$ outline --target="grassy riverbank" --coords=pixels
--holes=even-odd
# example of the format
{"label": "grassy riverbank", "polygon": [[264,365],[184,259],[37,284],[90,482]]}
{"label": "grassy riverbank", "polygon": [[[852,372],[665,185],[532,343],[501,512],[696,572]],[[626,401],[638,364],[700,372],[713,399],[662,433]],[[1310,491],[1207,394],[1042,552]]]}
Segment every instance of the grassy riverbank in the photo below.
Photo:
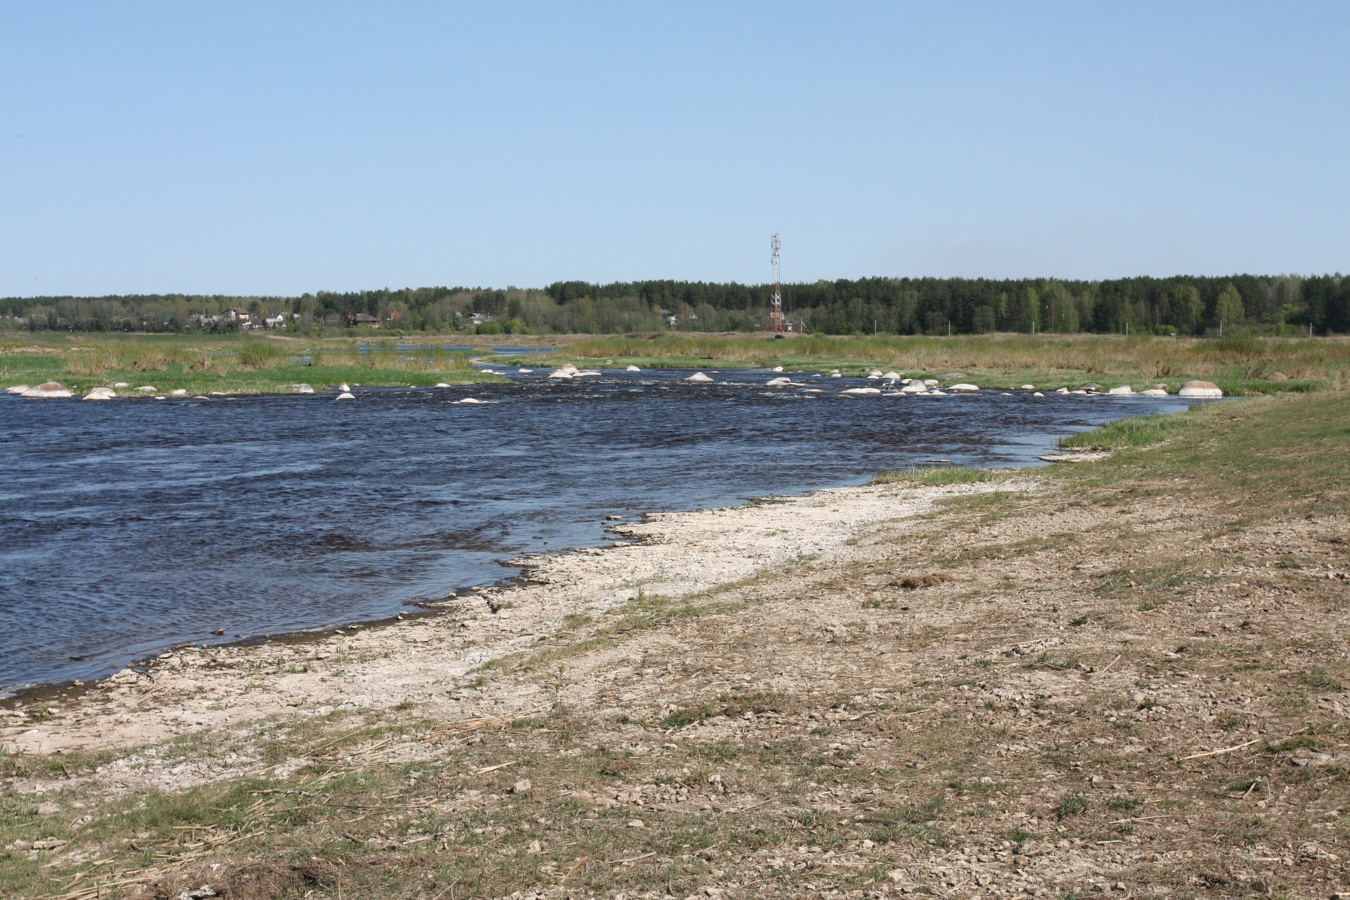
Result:
{"label": "grassy riverbank", "polygon": [[[311,678],[339,680],[369,653],[424,657],[435,645],[387,628],[386,641],[258,648],[238,660],[182,660],[112,686],[88,727],[158,712],[182,731],[178,738],[129,751],[91,739],[61,755],[13,748],[82,728],[82,700],[28,705],[0,737],[0,894],[25,897],[171,897],[204,884],[228,897],[569,897],[802,896],[1007,895],[1329,896],[1345,886],[1350,777],[1346,586],[1350,571],[1350,394],[1328,391],[1217,404],[1078,437],[1071,443],[1115,448],[1111,458],[1036,471],[1033,490],[1019,473],[1001,473],[925,516],[869,526],[839,548],[697,591],[649,582],[607,612],[588,612],[583,582],[556,587],[575,608],[557,627],[515,638],[510,653],[445,686],[392,678],[376,702],[336,709],[300,704],[261,723],[218,729],[193,726],[192,691],[172,686],[174,666],[201,666],[200,693],[239,667],[246,693],[219,702],[245,705]],[[794,521],[791,502],[756,506],[757,525],[715,543],[728,555]],[[917,473],[868,490],[904,491],[939,474]],[[479,627],[467,618],[435,640]]]}
{"label": "grassy riverbank", "polygon": [[[400,351],[401,342],[371,337],[347,339],[301,340],[273,336],[89,335],[38,335],[28,339],[0,342],[0,381],[4,386],[56,381],[79,393],[94,387],[126,383],[123,393],[134,393],[139,386],[153,386],[159,394],[181,389],[190,394],[296,393],[297,385],[308,384],[320,391],[344,383],[374,386],[423,386],[501,380],[499,376],[484,375],[471,361],[476,351],[446,351],[433,346]],[[483,355],[492,355],[489,347],[484,346]]]}
{"label": "grassy riverbank", "polygon": [[[1098,335],[995,335],[950,337],[830,336],[714,335],[676,333],[621,337],[557,336],[546,339],[510,336],[510,343],[553,348],[548,356],[492,357],[493,364],[540,368],[570,362],[584,368],[637,366],[687,368],[782,367],[789,371],[836,371],[857,376],[872,369],[895,370],[910,377],[972,379],[989,388],[1015,388],[1028,383],[1046,391],[1096,382],[1104,389],[1129,384],[1137,390],[1161,383],[1174,392],[1187,380],[1199,378],[1215,382],[1229,395],[1343,388],[1350,368],[1350,341],[1343,338],[1259,338],[1241,334],[1219,340]],[[492,356],[487,337],[417,337],[393,339],[368,333],[348,338],[297,339],[273,335],[184,336],[178,335],[39,335],[10,337],[0,344],[0,386],[56,380],[77,391],[124,382],[132,389],[149,385],[161,392],[294,393],[296,383],[328,388],[343,382],[376,386],[414,386],[496,380],[471,364],[473,356]],[[445,343],[482,345],[482,352],[441,350]]]}
{"label": "grassy riverbank", "polygon": [[[1042,389],[1075,388],[1090,380],[1106,388],[1129,384],[1138,389],[1162,382],[1174,391],[1187,380],[1198,378],[1215,381],[1230,395],[1344,386],[1350,366],[1350,342],[1342,339],[1266,339],[1243,335],[1217,340],[1145,336],[1131,337],[1092,335],[1029,335],[1005,334],[951,337],[857,336],[793,336],[779,341],[770,336],[670,334],[648,337],[596,337],[568,340],[548,362],[556,364],[700,368],[765,367],[782,366],[789,371],[840,371],[847,376],[865,374],[869,369],[894,370],[911,377],[940,377],[954,372],[977,379],[983,387],[1013,388],[1029,382]],[[1277,373],[1289,380],[1269,381]]]}

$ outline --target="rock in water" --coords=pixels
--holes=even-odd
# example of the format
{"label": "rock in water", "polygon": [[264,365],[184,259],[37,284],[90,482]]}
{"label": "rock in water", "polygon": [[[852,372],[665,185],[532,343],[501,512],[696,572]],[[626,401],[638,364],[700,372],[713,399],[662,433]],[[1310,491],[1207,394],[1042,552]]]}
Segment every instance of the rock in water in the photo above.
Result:
{"label": "rock in water", "polygon": [[354,400],[355,398],[351,392],[347,391],[344,391],[337,395],[336,400]]}
{"label": "rock in water", "polygon": [[948,387],[947,390],[953,392],[977,392],[981,389],[974,384],[966,383],[957,383]]}
{"label": "rock in water", "polygon": [[27,398],[69,398],[73,396],[72,392],[59,383],[55,382],[45,382],[35,387],[31,387],[22,392],[21,396]]}
{"label": "rock in water", "polygon": [[1134,393],[1131,386],[1127,385],[1120,386],[1114,387],[1107,391],[1108,395],[1131,395]]}
{"label": "rock in water", "polygon": [[685,382],[702,383],[711,383],[714,379],[700,371],[684,379]]}
{"label": "rock in water", "polygon": [[1192,380],[1183,385],[1178,394],[1181,398],[1194,399],[1210,399],[1221,398],[1223,394],[1222,390],[1216,385],[1210,382],[1198,380]]}

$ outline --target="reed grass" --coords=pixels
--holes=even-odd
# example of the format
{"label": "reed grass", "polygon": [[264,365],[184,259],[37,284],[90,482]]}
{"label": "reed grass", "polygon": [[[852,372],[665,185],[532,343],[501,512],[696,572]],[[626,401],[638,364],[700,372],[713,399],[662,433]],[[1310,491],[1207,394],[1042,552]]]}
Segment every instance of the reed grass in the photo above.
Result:
{"label": "reed grass", "polygon": [[241,367],[248,370],[254,370],[273,367],[284,361],[287,355],[280,346],[269,341],[258,339],[251,339],[243,342],[238,349],[238,362]]}

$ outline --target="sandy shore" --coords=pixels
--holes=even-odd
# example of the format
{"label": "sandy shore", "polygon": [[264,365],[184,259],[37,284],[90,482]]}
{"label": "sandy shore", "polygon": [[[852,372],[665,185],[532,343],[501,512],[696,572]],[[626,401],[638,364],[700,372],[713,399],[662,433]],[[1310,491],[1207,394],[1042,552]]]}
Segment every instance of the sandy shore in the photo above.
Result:
{"label": "sandy shore", "polygon": [[[43,720],[33,718],[33,703],[0,712],[0,745],[15,753],[57,753],[125,748],[188,736],[203,730],[245,729],[283,714],[325,715],[336,710],[379,709],[410,701],[428,713],[452,718],[459,712],[499,716],[528,708],[537,699],[526,692],[484,695],[467,685],[477,667],[530,646],[565,627],[569,616],[596,616],[644,596],[678,599],[767,574],[835,552],[876,526],[929,512],[941,498],[1010,487],[1007,483],[939,487],[870,486],[825,490],[804,497],[774,498],[735,507],[658,515],[613,529],[629,541],[606,549],[587,549],[523,560],[525,574],[520,584],[491,588],[449,601],[443,612],[301,642],[279,641],[245,646],[180,649],[163,653],[146,669],[129,669],[43,704]],[[143,781],[168,788],[211,777],[206,764],[199,771],[143,772]]]}

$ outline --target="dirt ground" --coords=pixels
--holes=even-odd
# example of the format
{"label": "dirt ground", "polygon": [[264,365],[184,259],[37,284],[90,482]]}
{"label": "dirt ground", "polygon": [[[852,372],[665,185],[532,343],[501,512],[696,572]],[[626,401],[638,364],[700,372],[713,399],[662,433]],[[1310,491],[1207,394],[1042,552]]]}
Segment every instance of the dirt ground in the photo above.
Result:
{"label": "dirt ground", "polygon": [[[436,840],[451,854],[456,820],[529,797],[537,805],[492,892],[407,890],[397,896],[680,897],[840,896],[1055,897],[1330,897],[1349,890],[1346,658],[1350,516],[1286,511],[1271,515],[1146,476],[1087,485],[1029,477],[950,487],[868,486],[625,525],[628,545],[532,561],[526,583],[449,600],[441,613],[313,641],[167,653],[146,671],[127,670],[70,698],[4,710],[0,742],[13,756],[109,752],[109,760],[83,774],[13,776],[5,788],[67,814],[60,793],[80,785],[86,805],[153,790],[176,791],[238,778],[299,772],[320,754],[272,759],[264,735],[280,720],[413,708],[483,762],[477,781],[446,782]],[[170,896],[205,882],[209,896],[343,896],[342,882],[316,876],[250,895],[243,885],[260,860],[222,855],[211,871],[187,866],[127,888],[131,896]],[[359,747],[347,764],[385,768],[438,758],[445,746],[425,736]],[[589,848],[587,830],[649,831],[652,852],[605,859]],[[222,733],[233,735],[230,753],[163,753],[161,742]],[[660,839],[662,823],[704,822],[707,841]],[[383,864],[419,867],[406,838],[392,842]],[[495,726],[528,716],[546,723],[531,730]],[[604,758],[600,775],[578,761]],[[67,852],[11,846],[12,853]]]}

